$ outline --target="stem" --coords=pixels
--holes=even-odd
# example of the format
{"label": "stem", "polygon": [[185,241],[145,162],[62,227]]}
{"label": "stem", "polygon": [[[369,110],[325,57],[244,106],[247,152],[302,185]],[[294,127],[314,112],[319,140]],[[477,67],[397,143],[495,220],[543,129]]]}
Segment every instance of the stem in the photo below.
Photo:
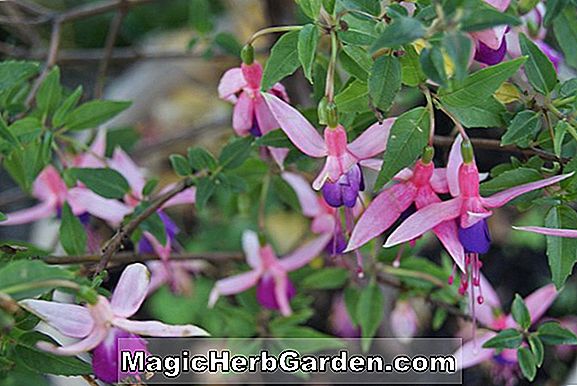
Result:
{"label": "stem", "polygon": [[270,184],[271,179],[271,175],[269,171],[266,175],[264,179],[260,194],[259,204],[258,219],[258,225],[261,232],[264,232],[265,228],[266,214],[266,202],[268,195]]}
{"label": "stem", "polygon": [[434,141],[435,131],[435,122],[433,102],[431,94],[429,89],[425,86],[421,86],[421,90],[423,91],[427,101],[427,108],[429,112],[430,123],[429,142],[429,146],[432,146]]}
{"label": "stem", "polygon": [[329,103],[334,103],[334,81],[336,66],[337,55],[338,47],[338,43],[336,33],[333,29],[330,33],[331,39],[331,54],[329,64],[327,71],[326,85],[325,90],[325,94]]}
{"label": "stem", "polygon": [[573,95],[575,96],[572,96],[560,99],[554,100],[552,103],[553,106],[557,107],[561,107],[567,104],[574,102],[577,98],[577,96]]}
{"label": "stem", "polygon": [[422,279],[427,281],[433,284],[438,287],[443,288],[445,285],[445,283],[439,279],[433,276],[423,272],[408,270],[409,269],[399,268],[382,264],[380,264],[376,267],[381,271],[395,276],[408,277],[418,279]]}
{"label": "stem", "polygon": [[1,291],[6,294],[14,293],[27,290],[48,287],[55,287],[68,288],[77,290],[81,288],[79,285],[73,282],[66,280],[44,280],[46,281],[41,281],[29,283],[23,283],[14,285],[6,288]]}
{"label": "stem", "polygon": [[247,43],[247,44],[251,44],[258,38],[267,34],[275,33],[280,32],[285,32],[296,31],[300,30],[304,27],[300,25],[298,26],[282,26],[270,27],[262,29],[254,33],[249,39]]}
{"label": "stem", "polygon": [[[206,252],[188,252],[170,255],[169,260],[204,260],[215,261],[236,260],[244,258],[241,252],[222,252],[208,251]],[[42,257],[41,260],[48,264],[66,265],[81,264],[91,264],[100,262],[102,256],[95,254],[87,254],[89,255],[67,256],[50,256]],[[133,252],[122,252],[114,254],[109,261],[111,263],[126,263],[152,261],[162,259],[156,254],[140,254]]]}

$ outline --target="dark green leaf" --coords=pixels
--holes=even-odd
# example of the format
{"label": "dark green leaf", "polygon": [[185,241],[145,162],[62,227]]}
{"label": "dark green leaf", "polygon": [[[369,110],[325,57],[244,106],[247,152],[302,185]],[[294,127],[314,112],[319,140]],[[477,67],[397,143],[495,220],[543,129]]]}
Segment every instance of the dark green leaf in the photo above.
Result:
{"label": "dark green leaf", "polygon": [[531,318],[528,310],[522,298],[517,294],[516,294],[512,305],[511,312],[514,319],[521,328],[525,330],[529,328],[531,324]]}
{"label": "dark green leaf", "polygon": [[404,46],[405,54],[400,57],[400,61],[402,69],[402,82],[406,85],[411,87],[415,87],[426,80],[425,74],[423,72],[420,63],[420,58],[414,47],[411,45]]}
{"label": "dark green leaf", "polygon": [[260,146],[267,146],[279,148],[289,148],[293,146],[290,141],[286,135],[283,130],[273,130],[255,140],[254,144]]}
{"label": "dark green leaf", "polygon": [[363,46],[372,44],[377,36],[375,29],[375,22],[372,20],[352,14],[348,14],[341,19],[346,22],[348,26],[346,31],[338,30],[338,37],[345,43],[352,45],[361,45]]}
{"label": "dark green leaf", "polygon": [[19,85],[38,73],[40,67],[39,67],[38,63],[29,61],[14,61],[11,60],[7,61],[0,62],[0,97],[12,91],[13,88]]}
{"label": "dark green leaf", "polygon": [[344,8],[349,9],[353,9],[360,10],[366,12],[375,16],[379,15],[381,11],[380,1],[370,0],[339,0],[339,2]]}
{"label": "dark green leaf", "polygon": [[86,231],[79,219],[73,213],[68,203],[65,203],[62,208],[62,219],[59,234],[61,245],[68,255],[81,255],[85,253],[87,240]]}
{"label": "dark green leaf", "polygon": [[565,56],[565,60],[567,64],[577,69],[577,23],[574,22],[576,15],[575,7],[568,6],[556,17],[553,23],[553,29],[557,40]]}
{"label": "dark green leaf", "polygon": [[503,127],[505,124],[503,116],[506,112],[505,106],[493,97],[490,97],[482,103],[479,103],[473,106],[464,107],[460,107],[444,104],[444,107],[459,120],[464,127],[469,128]]}
{"label": "dark green leaf", "polygon": [[396,47],[405,44],[410,43],[424,36],[426,31],[421,22],[414,18],[402,16],[399,16],[394,19],[392,23],[386,26],[384,30],[371,47],[371,52],[374,52],[382,48]]}
{"label": "dark green leaf", "polygon": [[462,30],[468,32],[480,31],[485,30],[502,25],[517,26],[521,24],[520,19],[512,15],[500,11],[488,5],[480,9],[476,9],[465,17],[462,22]]}
{"label": "dark green leaf", "polygon": [[539,112],[535,112],[531,110],[525,110],[517,114],[511,122],[506,132],[501,139],[501,145],[516,144],[520,146],[527,147],[531,141],[539,131],[541,128],[541,115]]}
{"label": "dark green leaf", "polygon": [[357,317],[357,307],[360,296],[360,291],[354,287],[350,286],[344,289],[343,298],[347,312],[350,318],[352,323],[355,327],[359,325]]}
{"label": "dark green leaf", "polygon": [[48,74],[39,87],[36,97],[36,103],[40,111],[44,114],[49,114],[56,109],[60,102],[62,97],[62,88],[60,84],[60,71],[58,67],[54,67]]}
{"label": "dark green leaf", "polygon": [[430,127],[430,123],[428,110],[422,107],[417,107],[399,116],[391,128],[386,151],[383,157],[383,165],[375,185],[375,190],[379,189],[387,182],[398,172],[402,169],[409,166],[418,159],[422,152],[428,141]]}
{"label": "dark green leaf", "polygon": [[5,221],[7,218],[7,216],[2,212],[0,212],[0,222],[3,221]]}
{"label": "dark green leaf", "polygon": [[488,181],[481,184],[480,188],[481,194],[485,196],[494,194],[501,191],[523,184],[541,180],[542,178],[541,174],[534,169],[523,167],[509,170],[502,173]]}
{"label": "dark green leaf", "polygon": [[52,284],[44,286],[34,284],[51,280],[69,280],[74,278],[74,275],[69,271],[60,268],[56,266],[50,266],[39,260],[16,260],[5,265],[0,268],[0,291],[8,294],[16,300],[34,297],[42,294],[54,288]]}
{"label": "dark green leaf", "polygon": [[439,92],[442,102],[452,106],[467,107],[477,105],[492,96],[502,83],[518,71],[520,67],[525,61],[526,57],[522,57],[485,68],[470,75],[461,82],[457,82],[449,89],[441,89]]}
{"label": "dark green leaf", "polygon": [[532,382],[536,376],[537,368],[535,359],[533,354],[527,347],[523,347],[518,349],[517,354],[517,358],[522,372],[525,378]]}
{"label": "dark green leaf", "polygon": [[83,93],[83,89],[82,86],[78,86],[73,93],[68,96],[56,110],[52,118],[52,123],[54,127],[59,127],[65,124],[67,116],[71,109],[75,107]]}
{"label": "dark green leaf", "polygon": [[356,317],[360,325],[363,338],[370,338],[362,340],[362,347],[365,352],[369,349],[371,341],[370,339],[375,335],[383,317],[384,313],[384,297],[381,290],[377,284],[371,283],[362,290],[357,304]]}
{"label": "dark green leaf", "polygon": [[194,171],[198,171],[206,169],[210,170],[214,170],[217,166],[217,162],[213,155],[203,148],[197,147],[193,148],[189,148],[187,152],[188,160],[190,166]]}
{"label": "dark green leaf", "polygon": [[358,80],[354,80],[344,89],[335,96],[335,102],[339,112],[356,112],[367,111],[369,110],[368,89],[367,83]]}
{"label": "dark green leaf", "polygon": [[95,128],[104,123],[128,108],[132,102],[120,101],[98,100],[94,100],[81,105],[70,112],[65,119],[65,126],[70,130],[81,130],[91,128]]}
{"label": "dark green leaf", "polygon": [[280,81],[284,78],[294,73],[300,65],[298,51],[299,31],[294,31],[283,34],[277,41],[272,48],[264,69],[261,86],[263,90],[269,90],[276,83]]}
{"label": "dark green leaf", "polygon": [[200,210],[202,210],[208,201],[215,191],[216,187],[215,182],[209,178],[203,178],[198,181],[196,193],[196,207]]}
{"label": "dark green leaf", "polygon": [[71,168],[69,171],[70,175],[79,180],[91,190],[101,196],[106,198],[115,199],[123,198],[124,194],[128,192],[130,187],[125,178],[118,171],[108,168]]}
{"label": "dark green leaf", "polygon": [[318,28],[313,24],[306,24],[299,33],[298,38],[297,50],[298,52],[298,58],[302,66],[306,78],[313,84],[312,73],[312,69],[316,53],[317,46],[320,36]]}
{"label": "dark green leaf", "polygon": [[[547,254],[552,275],[552,279],[558,289],[562,287],[565,281],[572,271],[573,266],[577,259],[577,239],[552,236],[547,236]],[[545,226],[551,228],[562,228],[577,229],[577,215],[573,209],[567,206],[562,205],[551,208],[547,214],[545,220]]]}
{"label": "dark green leaf", "polygon": [[147,197],[151,195],[156,188],[158,184],[158,179],[151,179],[147,181],[142,190],[142,195],[143,197]]}
{"label": "dark green leaf", "polygon": [[252,138],[248,137],[235,139],[224,147],[219,157],[219,163],[223,169],[233,169],[238,167],[243,164],[245,160],[249,157],[252,142]]}
{"label": "dark green leaf", "polygon": [[534,356],[536,364],[537,367],[541,367],[542,364],[544,359],[544,347],[542,342],[538,335],[539,334],[533,334],[528,337],[529,346]]}
{"label": "dark green leaf", "polygon": [[559,14],[567,4],[569,2],[566,0],[548,0],[546,3],[546,9],[545,16],[543,20],[544,26],[549,27],[552,22]]}
{"label": "dark green leaf", "polygon": [[[149,216],[140,224],[140,228],[144,231],[148,232],[153,235],[160,244],[166,245],[167,241],[166,227],[162,219],[158,213],[154,213]],[[134,212],[133,216],[139,215],[143,209],[147,206],[145,205],[141,205]]]}
{"label": "dark green leaf", "polygon": [[443,86],[446,85],[447,79],[446,67],[445,62],[445,57],[443,53],[439,47],[435,46],[431,48],[426,48],[421,52],[420,61],[420,65],[422,70],[427,77],[433,81]]}
{"label": "dark green leaf", "polygon": [[345,269],[333,267],[330,267],[315,271],[313,274],[306,277],[302,282],[302,287],[310,289],[333,289],[340,288],[344,285],[347,280],[348,276],[348,271]]}
{"label": "dark green leaf", "polygon": [[20,142],[8,127],[1,115],[0,116],[0,137],[13,145],[19,147],[21,146]]}
{"label": "dark green leaf", "polygon": [[539,326],[538,331],[538,335],[542,342],[549,345],[577,345],[577,337],[574,333],[567,329],[563,327],[556,321],[552,321],[550,322],[546,322]]}
{"label": "dark green leaf", "polygon": [[368,79],[368,85],[369,95],[374,106],[386,113],[390,108],[395,98],[401,87],[401,66],[398,58],[393,56],[381,56],[375,61]]}
{"label": "dark green leaf", "polygon": [[192,170],[190,165],[187,159],[181,155],[177,154],[173,154],[169,156],[172,167],[176,174],[183,177],[188,176],[192,174]]}
{"label": "dark green leaf", "polygon": [[546,55],[541,51],[537,45],[527,38],[524,34],[519,34],[519,43],[521,48],[522,54],[528,56],[528,60],[526,61],[524,66],[526,75],[534,89],[542,94],[547,95],[554,89],[558,81],[556,71],[552,63]]}
{"label": "dark green leaf", "polygon": [[310,19],[315,20],[318,18],[320,11],[321,4],[321,0],[297,0],[297,3],[300,7],[304,14],[310,18]]}
{"label": "dark green leaf", "polygon": [[487,341],[483,344],[483,348],[509,349],[514,349],[518,348],[521,344],[523,340],[522,334],[518,331],[514,329],[509,328],[501,331],[495,336]]}
{"label": "dark green leaf", "polygon": [[366,82],[373,63],[371,56],[361,47],[353,45],[345,45],[340,52],[339,60],[343,68],[350,74],[360,80]]}

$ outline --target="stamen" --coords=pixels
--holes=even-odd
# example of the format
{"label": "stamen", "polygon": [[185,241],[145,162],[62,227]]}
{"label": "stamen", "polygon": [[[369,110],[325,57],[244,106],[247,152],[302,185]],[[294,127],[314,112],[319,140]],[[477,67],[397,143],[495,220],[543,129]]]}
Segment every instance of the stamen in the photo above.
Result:
{"label": "stamen", "polygon": [[457,264],[453,263],[452,271],[451,274],[448,279],[448,283],[449,285],[453,285],[454,281],[454,279],[456,271],[456,265]]}
{"label": "stamen", "polygon": [[363,258],[359,250],[355,250],[355,251],[357,262],[357,274],[358,278],[362,279],[364,276],[363,262]]}

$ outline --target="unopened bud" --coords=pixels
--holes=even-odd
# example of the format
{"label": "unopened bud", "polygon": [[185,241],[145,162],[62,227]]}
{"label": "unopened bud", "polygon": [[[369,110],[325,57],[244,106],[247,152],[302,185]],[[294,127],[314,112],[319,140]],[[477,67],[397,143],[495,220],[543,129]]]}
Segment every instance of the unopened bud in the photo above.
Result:
{"label": "unopened bud", "polygon": [[317,110],[318,114],[318,121],[320,125],[327,125],[327,109],[328,101],[325,95],[319,102]]}
{"label": "unopened bud", "polygon": [[336,128],[338,125],[339,121],[338,117],[338,113],[336,105],[332,102],[327,104],[326,115],[327,120],[327,124],[329,128]]}
{"label": "unopened bud", "polygon": [[78,296],[84,300],[88,303],[92,305],[96,304],[98,300],[98,294],[95,289],[92,288],[87,286],[81,286],[78,292]]}
{"label": "unopened bud", "polygon": [[464,163],[469,164],[473,162],[474,160],[474,154],[472,145],[469,139],[464,139],[461,145],[461,150],[462,156]]}
{"label": "unopened bud", "polygon": [[263,233],[259,233],[258,236],[259,244],[262,246],[266,245],[267,242],[266,237]]}
{"label": "unopened bud", "polygon": [[434,154],[434,148],[431,146],[426,146],[422,157],[422,161],[424,164],[428,164],[433,160]]}
{"label": "unopened bud", "polygon": [[252,45],[251,44],[247,44],[242,48],[240,56],[243,63],[249,65],[253,63],[254,61],[254,49]]}

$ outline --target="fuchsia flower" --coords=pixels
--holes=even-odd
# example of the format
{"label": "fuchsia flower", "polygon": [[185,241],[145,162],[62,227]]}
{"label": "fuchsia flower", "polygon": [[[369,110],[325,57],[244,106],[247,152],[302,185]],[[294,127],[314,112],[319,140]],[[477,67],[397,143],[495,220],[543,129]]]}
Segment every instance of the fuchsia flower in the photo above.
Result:
{"label": "fuchsia flower", "polygon": [[[507,50],[507,42],[504,35],[509,31],[509,27],[506,24],[481,31],[473,32],[471,34],[475,43],[475,52],[474,59],[482,63],[489,65],[493,65],[502,61],[506,54]],[[509,6],[511,0],[485,0],[486,3],[504,13]]]}
{"label": "fuchsia flower", "polygon": [[[393,178],[394,184],[388,186],[374,199],[359,219],[355,226],[348,244],[346,251],[355,250],[384,232],[400,217],[411,210],[413,205],[419,210],[431,204],[442,202],[436,193],[447,193],[449,190],[446,178],[446,168],[435,168],[432,162],[426,163],[419,159],[412,170],[404,169]],[[453,221],[445,221],[431,228],[459,267],[464,271],[464,252],[457,233],[457,224]]]}
{"label": "fuchsia flower", "polygon": [[359,192],[365,189],[360,165],[380,169],[382,161],[372,158],[385,150],[390,129],[394,122],[395,118],[386,119],[383,123],[375,123],[349,144],[347,140],[347,134],[344,128],[340,125],[334,128],[326,127],[324,133],[324,140],[316,130],[296,109],[275,96],[270,94],[263,94],[264,99],[283,130],[296,147],[309,156],[315,158],[326,158],[325,165],[312,185],[315,190],[322,190],[323,196],[328,204],[334,207],[344,206],[349,207],[355,206]]}
{"label": "fuchsia flower", "polygon": [[[327,243],[327,252],[332,255],[341,254],[344,250],[346,246],[346,241],[338,209],[327,204],[324,199],[311,189],[310,184],[304,177],[290,172],[283,172],[281,176],[294,190],[298,199],[304,216],[312,218],[311,231],[316,234],[332,234],[332,238]],[[359,199],[352,211],[355,218],[362,212],[363,208]]]}
{"label": "fuchsia flower", "polygon": [[394,336],[401,339],[401,340],[408,341],[417,334],[419,326],[419,320],[414,308],[408,300],[398,300],[396,303],[394,308],[391,313],[390,318],[391,328]]}
{"label": "fuchsia flower", "polygon": [[286,257],[279,259],[269,244],[262,246],[256,233],[252,231],[245,231],[242,240],[243,248],[247,258],[247,262],[253,270],[217,281],[209,297],[209,306],[213,307],[221,295],[227,296],[239,293],[256,286],[257,299],[264,308],[279,310],[285,317],[292,313],[290,306],[290,299],[296,294],[296,290],[288,277],[288,272],[296,270],[307,264],[314,258],[320,254],[330,238],[330,234],[324,234],[302,246]]}
{"label": "fuchsia flower", "polygon": [[329,323],[334,334],[342,338],[361,338],[361,330],[359,326],[355,326],[349,315],[344,299],[344,295],[340,294],[335,296],[333,300],[329,319]]}
{"label": "fuchsia flower", "polygon": [[146,264],[151,273],[150,284],[148,288],[148,294],[152,293],[165,284],[169,285],[172,292],[180,295],[189,296],[192,294],[191,275],[200,272],[206,265],[204,261],[196,260],[189,260],[177,261],[171,260],[168,265],[161,261],[151,261]]}
{"label": "fuchsia flower", "polygon": [[577,230],[571,229],[556,228],[552,228],[533,226],[523,226],[521,227],[513,226],[514,229],[523,231],[527,231],[531,232],[545,235],[550,236],[562,237],[573,238],[577,238]]}
{"label": "fuchsia flower", "polygon": [[[274,117],[265,103],[261,94],[261,85],[263,69],[261,65],[256,61],[249,65],[242,63],[241,67],[229,69],[223,76],[220,81],[218,88],[219,97],[234,104],[233,117],[233,128],[239,136],[243,136],[252,135],[256,138],[266,134],[272,130],[278,129],[279,125]],[[288,153],[288,149],[269,147],[268,148],[276,162],[282,167],[284,159]],[[277,82],[267,93],[277,96],[288,102],[288,96],[283,85]]]}
{"label": "fuchsia flower", "polygon": [[[492,213],[490,209],[500,207],[515,198],[525,193],[551,185],[570,177],[572,173],[548,178],[540,181],[525,184],[505,190],[488,197],[481,197],[479,193],[479,175],[469,141],[462,143],[462,139],[459,135],[452,147],[447,170],[447,180],[451,194],[454,198],[447,201],[431,204],[417,211],[403,222],[390,236],[385,243],[385,247],[390,247],[416,238],[444,222],[457,219],[458,237],[464,249],[465,255],[465,273],[462,275],[460,293],[464,294],[468,287],[469,276],[472,280],[473,287],[479,287],[481,262],[478,255],[485,253],[489,250],[491,240],[486,220]],[[483,297],[479,294],[478,302],[483,303]],[[462,146],[464,158],[459,150]]]}
{"label": "fuchsia flower", "polygon": [[[145,299],[150,280],[148,269],[144,265],[136,263],[129,266],[124,270],[113,293],[110,301],[102,296],[98,296],[97,304],[84,306],[32,299],[25,299],[20,302],[23,308],[34,314],[66,336],[82,339],[77,342],[67,346],[58,347],[46,342],[38,342],[38,347],[58,355],[77,355],[81,353],[93,351],[93,369],[97,377],[107,382],[117,382],[118,366],[118,338],[130,338],[139,339],[139,335],[166,337],[208,336],[206,331],[194,325],[169,325],[156,321],[135,321],[127,319],[136,313]],[[140,340],[140,344],[135,344],[135,348],[146,349],[146,341]]]}
{"label": "fuchsia flower", "polygon": [[[476,338],[465,343],[454,356],[462,359],[458,364],[458,368],[468,368],[489,360],[498,368],[494,375],[513,374],[518,371],[516,350],[506,349],[499,354],[493,349],[482,348],[483,344],[496,335],[498,331],[517,327],[516,323],[511,315],[504,314],[500,300],[489,282],[481,274],[480,279],[485,290],[485,303],[477,307],[476,317],[480,324],[492,330],[480,330]],[[553,284],[549,284],[537,290],[528,296],[524,300],[531,317],[531,325],[535,324],[545,313],[558,295]],[[508,379],[500,379],[503,381]]]}

